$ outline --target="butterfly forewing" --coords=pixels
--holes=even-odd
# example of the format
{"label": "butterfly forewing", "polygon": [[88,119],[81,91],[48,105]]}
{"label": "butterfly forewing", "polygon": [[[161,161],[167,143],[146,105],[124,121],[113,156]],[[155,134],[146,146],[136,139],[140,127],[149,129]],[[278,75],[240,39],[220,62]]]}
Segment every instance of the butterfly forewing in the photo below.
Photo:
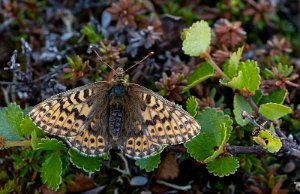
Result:
{"label": "butterfly forewing", "polygon": [[[107,128],[106,103],[101,99],[105,99],[105,95],[107,95],[110,85],[106,82],[99,82],[97,83],[89,84],[54,96],[46,100],[34,107],[30,114],[31,120],[40,128],[46,132],[54,135],[58,135],[66,138],[67,142],[73,147],[82,153],[89,155],[98,155],[103,154],[104,150],[108,147],[108,143],[106,140],[105,129]],[[102,111],[96,107],[102,106]],[[104,129],[100,128],[101,125]],[[100,101],[96,100],[100,99]]]}
{"label": "butterfly forewing", "polygon": [[142,119],[141,124],[142,130],[150,141],[160,144],[170,144],[170,145],[182,143],[187,141],[191,139],[197,135],[200,131],[200,127],[196,120],[187,113],[187,112],[177,105],[167,100],[155,93],[148,89],[141,86],[134,84],[129,85],[131,91],[138,95],[139,101],[140,114]]}

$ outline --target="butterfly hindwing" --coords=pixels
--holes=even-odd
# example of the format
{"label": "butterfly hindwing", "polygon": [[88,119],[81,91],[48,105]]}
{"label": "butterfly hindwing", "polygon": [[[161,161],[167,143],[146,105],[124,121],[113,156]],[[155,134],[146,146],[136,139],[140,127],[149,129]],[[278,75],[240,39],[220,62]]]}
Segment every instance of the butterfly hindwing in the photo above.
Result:
{"label": "butterfly hindwing", "polygon": [[191,139],[197,135],[200,131],[200,127],[196,120],[187,113],[187,112],[177,105],[167,100],[155,93],[148,89],[138,85],[134,84],[130,84],[130,90],[138,96],[139,100],[138,99],[139,105],[142,130],[148,138],[150,140],[159,144],[168,144],[172,145],[182,143],[187,141]]}
{"label": "butterfly hindwing", "polygon": [[131,126],[127,132],[126,137],[123,142],[123,152],[128,156],[132,158],[144,158],[150,156],[154,154],[162,149],[162,145],[151,141],[149,139],[146,135],[142,130],[141,125],[138,121],[134,121],[136,122],[131,122]]}

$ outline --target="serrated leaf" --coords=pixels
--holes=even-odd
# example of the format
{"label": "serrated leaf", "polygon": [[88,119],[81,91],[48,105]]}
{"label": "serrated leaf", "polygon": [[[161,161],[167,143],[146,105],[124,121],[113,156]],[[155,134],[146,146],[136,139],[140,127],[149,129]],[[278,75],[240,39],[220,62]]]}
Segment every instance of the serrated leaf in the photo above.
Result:
{"label": "serrated leaf", "polygon": [[41,170],[41,174],[42,182],[49,188],[55,191],[57,191],[62,181],[62,176],[61,178],[62,172],[62,161],[58,153],[56,152],[52,153],[47,158],[44,162],[43,162]]}
{"label": "serrated leaf", "polygon": [[268,103],[266,104],[262,104],[259,108],[259,113],[263,116],[270,120],[276,120],[292,112],[292,110],[291,108],[280,104],[272,103]]}
{"label": "serrated leaf", "polygon": [[282,89],[277,89],[277,90],[270,92],[269,95],[265,96],[262,96],[261,100],[260,100],[259,104],[274,103],[281,104],[283,103],[287,95],[287,91]]}
{"label": "serrated leaf", "polygon": [[251,107],[245,99],[240,95],[236,94],[234,97],[233,111],[235,118],[236,122],[241,126],[244,126],[249,123],[249,119],[244,119],[241,114],[243,112],[241,111],[246,111],[250,116],[252,112],[253,111]]}
{"label": "serrated leaf", "polygon": [[186,106],[187,110],[191,116],[195,117],[198,111],[198,104],[195,97],[193,96],[192,96],[188,98],[186,104],[187,104]]}
{"label": "serrated leaf", "polygon": [[211,43],[211,29],[208,24],[208,23],[202,20],[192,24],[192,25],[189,29],[185,29],[182,34],[183,46],[182,48],[185,54],[192,56],[199,56],[203,53],[207,51]]}
{"label": "serrated leaf", "polygon": [[0,111],[0,136],[4,138],[6,140],[10,140],[12,141],[19,140],[23,139],[21,131],[20,123],[21,124],[23,118],[23,114],[21,108],[17,105],[14,103],[12,103],[7,106]]}
{"label": "serrated leaf", "polygon": [[46,150],[53,150],[55,151],[66,150],[66,147],[64,143],[53,138],[50,139],[46,138],[48,139],[43,138],[37,145],[37,149]]}
{"label": "serrated leaf", "polygon": [[70,160],[77,168],[82,169],[87,172],[92,173],[96,171],[99,171],[102,165],[102,164],[99,157],[94,157],[86,156],[81,154],[77,151],[73,149],[69,149],[68,154],[69,152],[70,158]]}
{"label": "serrated leaf", "polygon": [[264,148],[268,150],[270,153],[274,153],[279,151],[281,149],[282,145],[282,144],[279,138],[277,137],[272,137],[271,133],[267,130],[260,130],[258,135],[257,137],[253,137],[253,139],[256,143],[260,145]]}
{"label": "serrated leaf", "polygon": [[160,155],[162,151],[163,151],[166,146],[164,146],[161,150],[152,156],[151,156],[147,158],[145,158],[137,159],[135,162],[136,165],[139,166],[140,169],[144,169],[146,172],[150,172],[157,168],[161,161],[161,157]]}
{"label": "serrated leaf", "polygon": [[224,72],[228,77],[233,78],[235,76],[236,76],[238,69],[239,62],[242,54],[243,48],[244,47],[240,47],[236,52],[232,53],[229,59],[225,64],[223,68]]}
{"label": "serrated leaf", "polygon": [[204,62],[188,76],[188,80],[187,85],[183,90],[183,92],[185,92],[189,90],[191,88],[204,81],[210,77],[212,77],[214,74],[214,70],[210,64],[206,62]]}
{"label": "serrated leaf", "polygon": [[199,123],[201,123],[201,131],[199,135],[185,144],[188,153],[194,158],[198,161],[207,162],[211,161],[223,152],[223,148],[224,144],[228,141],[232,130],[232,121],[228,115],[224,115],[224,113],[211,108],[207,108],[198,114],[196,118]]}
{"label": "serrated leaf", "polygon": [[258,67],[256,61],[246,60],[248,61],[242,62],[241,62],[238,69],[238,73],[236,77],[234,77],[229,81],[227,82],[224,80],[219,81],[224,85],[230,87],[234,89],[241,90],[245,90],[251,93],[253,93],[259,88],[260,82],[259,68]]}
{"label": "serrated leaf", "polygon": [[42,130],[37,127],[31,120],[29,116],[30,115],[26,115],[22,121],[20,125],[22,134],[25,135],[29,135],[33,132],[31,131],[36,131],[37,135],[38,136],[42,136],[44,134]]}
{"label": "serrated leaf", "polygon": [[234,157],[226,157],[222,158],[218,158],[208,163],[207,166],[208,171],[216,176],[222,177],[227,176],[236,172],[239,167],[239,161]]}

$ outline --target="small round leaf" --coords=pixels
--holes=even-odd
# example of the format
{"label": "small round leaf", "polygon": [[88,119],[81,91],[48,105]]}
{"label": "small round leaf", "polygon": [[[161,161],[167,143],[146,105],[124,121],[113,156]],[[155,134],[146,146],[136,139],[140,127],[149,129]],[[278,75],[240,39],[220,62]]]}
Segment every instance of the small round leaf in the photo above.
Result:
{"label": "small round leaf", "polygon": [[198,56],[203,53],[207,51],[211,42],[211,29],[208,24],[208,23],[202,20],[197,22],[196,22],[189,28],[184,30],[182,34],[183,43],[183,47],[182,48],[185,54],[192,56]]}

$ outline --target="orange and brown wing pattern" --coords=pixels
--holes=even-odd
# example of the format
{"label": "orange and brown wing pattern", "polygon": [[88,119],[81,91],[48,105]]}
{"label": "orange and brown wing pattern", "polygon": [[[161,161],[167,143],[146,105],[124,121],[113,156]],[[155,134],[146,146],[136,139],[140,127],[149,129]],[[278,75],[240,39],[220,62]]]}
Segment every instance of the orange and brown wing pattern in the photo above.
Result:
{"label": "orange and brown wing pattern", "polygon": [[135,159],[148,157],[154,154],[162,149],[163,145],[150,141],[146,134],[142,131],[140,123],[136,122],[133,122],[133,124],[127,132],[126,139],[124,139],[123,145],[120,149],[128,156]]}
{"label": "orange and brown wing pattern", "polygon": [[[33,108],[33,109],[30,113],[30,118],[36,125],[47,133],[60,136],[65,138],[69,144],[80,152],[87,155],[101,155],[104,151],[108,150],[108,143],[106,140],[104,131],[107,126],[102,123],[107,123],[106,119],[101,120],[99,114],[106,115],[106,106],[99,106],[99,104],[104,104],[107,102],[98,102],[97,99],[102,99],[108,92],[108,86],[106,82],[99,82],[97,83],[89,84],[54,96],[42,102]],[[97,107],[103,107],[102,111],[97,111]],[[100,125],[104,128],[99,129]]]}
{"label": "orange and brown wing pattern", "polygon": [[109,108],[108,104],[105,100],[108,100],[104,98],[104,100],[94,101],[94,105],[95,109],[88,119],[85,124],[82,128],[82,132],[75,136],[71,136],[65,138],[68,144],[73,148],[79,151],[80,153],[91,156],[99,156],[103,154],[108,152],[112,148],[108,131],[109,127],[108,121],[107,116],[108,118]]}
{"label": "orange and brown wing pattern", "polygon": [[142,130],[150,141],[160,144],[168,144],[172,145],[182,143],[187,141],[199,134],[201,128],[197,121],[184,110],[177,105],[167,100],[150,90],[141,86],[134,84],[130,84],[130,90],[137,95],[139,99],[140,117],[142,121]]}
{"label": "orange and brown wing pattern", "polygon": [[91,113],[92,108],[93,108],[91,99],[94,97],[95,91],[94,84],[91,84],[61,93],[50,98],[46,100],[35,106],[29,115],[31,119],[38,127],[42,129],[46,132],[54,135],[69,136],[74,136],[80,133],[82,130],[86,120]]}
{"label": "orange and brown wing pattern", "polygon": [[80,134],[76,136],[71,137],[67,137],[65,138],[68,144],[73,148],[85,155],[94,156],[99,156],[103,154],[108,152],[110,148],[109,142],[107,141],[107,137],[104,133],[100,133],[103,131],[95,131],[91,128],[91,124],[89,124],[87,128],[83,130],[84,131]]}

